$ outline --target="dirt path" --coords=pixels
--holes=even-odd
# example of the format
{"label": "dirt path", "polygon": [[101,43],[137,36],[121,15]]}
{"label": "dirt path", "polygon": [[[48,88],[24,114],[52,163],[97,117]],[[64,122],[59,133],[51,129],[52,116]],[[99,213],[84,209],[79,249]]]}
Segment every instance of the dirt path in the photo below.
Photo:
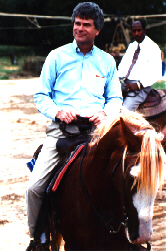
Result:
{"label": "dirt path", "polygon": [[[1,165],[0,168],[1,172],[0,181],[0,251],[6,251],[10,250],[15,251],[24,251],[29,243],[29,236],[28,231],[25,198],[25,191],[27,186],[29,171],[26,164],[31,158],[33,153],[36,149],[43,141],[46,125],[50,121],[46,119],[37,111],[33,102],[33,96],[38,84],[36,79],[31,79],[27,80],[10,80],[0,81],[0,115],[1,119],[0,126],[0,161]],[[152,251],[162,251],[166,250],[166,184],[158,195],[155,203],[154,212],[153,228]]]}
{"label": "dirt path", "polygon": [[1,170],[0,183],[0,250],[6,251],[7,250],[17,251],[21,250],[21,251],[25,250],[29,242],[25,198],[25,191],[27,186],[28,178],[30,172],[26,165],[26,164],[31,158],[33,153],[45,136],[45,126],[48,121],[37,111],[33,102],[33,94],[37,86],[37,82],[35,78],[30,80],[20,80],[0,81],[0,115],[1,119],[0,128],[0,137],[1,141],[0,146],[1,150],[0,155]]}

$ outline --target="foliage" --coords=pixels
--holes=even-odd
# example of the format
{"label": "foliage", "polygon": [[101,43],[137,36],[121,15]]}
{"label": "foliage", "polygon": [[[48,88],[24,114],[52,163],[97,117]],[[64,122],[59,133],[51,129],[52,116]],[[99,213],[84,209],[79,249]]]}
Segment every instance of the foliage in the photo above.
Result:
{"label": "foliage", "polygon": [[0,60],[1,58],[0,63],[0,80],[4,80],[9,78],[10,75],[16,74],[16,75],[18,74],[20,69],[19,70],[19,66],[12,66],[11,62],[9,57],[1,57]]}
{"label": "foliage", "polygon": [[37,57],[31,56],[33,57],[27,57],[25,58],[21,68],[22,70],[23,71],[19,73],[22,75],[25,74],[27,75],[28,74],[34,77],[39,77],[45,60],[45,57]]}
{"label": "foliage", "polygon": [[[32,47],[10,46],[11,47],[5,46],[0,46],[0,80],[2,80],[12,78],[25,77],[29,76],[38,77],[40,74],[42,66],[45,60],[45,58],[43,55],[43,51],[40,51],[39,48]],[[8,53],[10,51],[14,51],[16,56],[16,64],[12,64],[11,59]],[[39,56],[35,56],[35,54],[41,55]]]}
{"label": "foliage", "polygon": [[164,81],[160,82],[158,82],[153,84],[152,88],[155,89],[166,89],[166,82]]}

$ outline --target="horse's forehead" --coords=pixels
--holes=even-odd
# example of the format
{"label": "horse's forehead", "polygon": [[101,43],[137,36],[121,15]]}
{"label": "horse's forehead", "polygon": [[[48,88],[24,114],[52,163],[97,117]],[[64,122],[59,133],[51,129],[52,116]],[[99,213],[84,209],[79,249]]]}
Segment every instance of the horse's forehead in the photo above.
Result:
{"label": "horse's forehead", "polygon": [[137,177],[140,172],[140,163],[139,163],[136,165],[132,166],[130,171],[130,175],[134,177]]}
{"label": "horse's forehead", "polygon": [[[152,207],[154,200],[154,196],[153,198],[152,194],[146,195],[144,189],[142,189],[138,191],[133,195],[133,203],[139,214],[140,215],[150,215],[151,217],[151,209],[152,211],[151,205]],[[130,174],[132,176],[135,178],[138,177],[139,174],[141,170],[140,169],[140,163],[138,163],[138,164],[131,167]]]}

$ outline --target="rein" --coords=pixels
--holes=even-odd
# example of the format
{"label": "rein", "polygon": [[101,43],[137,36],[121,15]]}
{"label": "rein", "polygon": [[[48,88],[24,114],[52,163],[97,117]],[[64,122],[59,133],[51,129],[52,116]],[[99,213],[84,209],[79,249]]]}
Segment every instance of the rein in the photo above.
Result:
{"label": "rein", "polygon": [[79,168],[79,177],[81,186],[88,201],[91,206],[96,214],[104,223],[107,228],[109,228],[109,232],[112,234],[115,234],[119,232],[121,228],[122,225],[126,227],[127,225],[128,218],[126,214],[126,211],[124,203],[125,191],[124,193],[125,181],[124,164],[124,157],[126,153],[126,148],[125,148],[121,158],[119,160],[114,167],[112,173],[114,172],[116,168],[120,163],[122,160],[122,176],[123,194],[122,202],[123,204],[123,211],[124,221],[121,222],[117,230],[115,230],[113,226],[110,225],[110,223],[105,221],[105,220],[97,210],[91,201],[91,200],[85,187],[83,183],[82,177],[81,174],[81,169],[83,160],[85,156],[88,144],[88,142],[86,142],[80,163]]}

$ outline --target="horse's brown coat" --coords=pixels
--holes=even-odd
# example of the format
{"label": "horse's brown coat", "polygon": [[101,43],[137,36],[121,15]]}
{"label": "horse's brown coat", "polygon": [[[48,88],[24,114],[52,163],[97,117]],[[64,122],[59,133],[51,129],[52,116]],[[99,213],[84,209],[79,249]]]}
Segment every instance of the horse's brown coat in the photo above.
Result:
{"label": "horse's brown coat", "polygon": [[[83,161],[81,174],[84,185],[93,205],[108,225],[112,227],[117,231],[123,218],[122,197],[123,199],[123,191],[125,195],[125,203],[129,219],[128,231],[130,235],[130,239],[133,240],[139,236],[138,229],[139,224],[137,212],[132,203],[132,197],[137,191],[137,185],[131,190],[134,180],[130,173],[130,169],[134,163],[138,161],[138,152],[135,154],[134,149],[140,151],[142,142],[143,134],[137,132],[144,129],[154,130],[144,119],[135,117],[131,124],[132,115],[125,119],[117,120],[115,124],[108,130],[100,130],[105,133],[99,135],[101,139],[95,144],[88,148],[88,153]],[[117,234],[110,234],[109,229],[105,226],[104,222],[94,211],[87,199],[80,184],[79,175],[79,169],[80,157],[72,166],[66,176],[64,182],[52,199],[54,203],[53,206],[59,220],[59,224],[58,231],[62,234],[65,241],[65,250],[127,250],[128,243],[123,225]],[[125,187],[123,187],[122,178],[122,162],[118,160],[122,159],[124,148],[127,146],[131,156],[126,157],[125,166]]]}

